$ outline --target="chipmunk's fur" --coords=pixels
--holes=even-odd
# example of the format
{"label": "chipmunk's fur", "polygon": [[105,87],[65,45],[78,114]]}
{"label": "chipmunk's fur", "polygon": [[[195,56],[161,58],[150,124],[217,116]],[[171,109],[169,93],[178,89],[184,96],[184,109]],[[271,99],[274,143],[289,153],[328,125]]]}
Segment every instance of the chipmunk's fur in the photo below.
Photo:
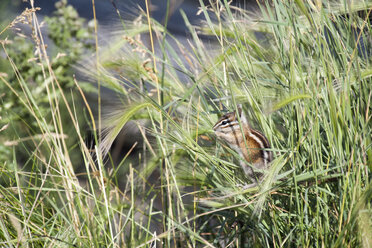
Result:
{"label": "chipmunk's fur", "polygon": [[260,132],[250,128],[249,124],[244,114],[240,105],[238,105],[238,109],[239,119],[236,112],[230,112],[221,117],[214,126],[213,129],[218,138],[225,141],[229,145],[231,149],[235,150],[245,161],[241,160],[240,163],[246,175],[255,182],[257,182],[257,178],[260,180],[259,176],[253,170],[247,163],[247,162],[251,164],[256,168],[260,170],[266,169],[273,158],[272,152],[268,150],[270,146],[268,139]]}

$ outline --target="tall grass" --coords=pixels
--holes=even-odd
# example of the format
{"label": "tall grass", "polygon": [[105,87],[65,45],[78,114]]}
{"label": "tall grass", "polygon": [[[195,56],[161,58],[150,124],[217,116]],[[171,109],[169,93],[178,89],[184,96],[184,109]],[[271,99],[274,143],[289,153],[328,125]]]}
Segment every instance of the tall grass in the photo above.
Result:
{"label": "tall grass", "polygon": [[[200,11],[207,21],[201,26],[192,26],[184,14],[184,19],[190,31],[190,40],[184,43],[145,13],[132,23],[126,23],[119,38],[97,50],[95,66],[81,65],[81,70],[91,70],[90,77],[120,97],[121,102],[102,116],[102,139],[96,138],[92,148],[86,144],[83,130],[85,126],[78,121],[77,109],[83,102],[86,110],[86,121],[97,128],[91,107],[77,81],[75,85],[82,99],[72,101],[61,88],[49,61],[35,12],[29,13],[33,19],[35,44],[44,74],[51,115],[47,117],[40,114],[31,85],[20,76],[17,82],[10,82],[1,74],[1,79],[22,103],[38,125],[38,132],[29,136],[35,146],[25,146],[30,156],[20,164],[14,145],[7,148],[13,150],[13,160],[2,165],[0,232],[1,244],[6,246],[145,247],[163,246],[168,247],[311,247],[368,247],[372,245],[371,178],[372,161],[371,138],[371,41],[370,2],[359,1],[357,5],[344,2],[338,5],[329,3],[273,0],[260,3],[258,13],[250,13],[229,5],[227,1],[213,1],[207,6],[200,0]],[[221,114],[235,109],[238,103],[242,104],[252,126],[265,133],[271,144],[275,157],[262,183],[254,188],[244,190],[239,186],[247,181],[238,163],[239,155],[216,140],[211,128]],[[136,125],[144,142],[134,144],[116,165],[110,157],[110,148],[120,131],[129,122]],[[84,178],[78,177],[67,141],[62,111],[68,114],[68,125],[74,128],[85,169]],[[8,57],[9,63],[18,76],[17,65]],[[13,89],[15,84],[21,85],[22,95]],[[24,137],[17,138],[20,146]]]}

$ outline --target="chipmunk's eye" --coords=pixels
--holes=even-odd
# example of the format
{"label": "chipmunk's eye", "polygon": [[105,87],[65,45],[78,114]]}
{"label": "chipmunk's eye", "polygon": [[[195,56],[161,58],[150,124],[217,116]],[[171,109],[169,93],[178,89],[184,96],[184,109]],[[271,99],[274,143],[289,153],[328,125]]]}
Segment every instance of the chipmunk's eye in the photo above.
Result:
{"label": "chipmunk's eye", "polygon": [[226,121],[222,121],[221,125],[225,125],[229,122]]}

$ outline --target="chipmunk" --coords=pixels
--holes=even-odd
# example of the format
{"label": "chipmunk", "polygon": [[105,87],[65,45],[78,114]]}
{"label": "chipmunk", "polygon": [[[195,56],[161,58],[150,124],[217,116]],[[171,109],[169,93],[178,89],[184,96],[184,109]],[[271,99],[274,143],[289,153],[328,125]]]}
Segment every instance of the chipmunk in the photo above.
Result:
{"label": "chipmunk", "polygon": [[253,184],[244,186],[245,188],[254,186],[258,184],[258,182],[262,180],[262,174],[254,172],[251,166],[247,164],[247,162],[256,168],[262,170],[268,168],[269,163],[273,160],[273,156],[272,152],[266,149],[270,149],[270,143],[264,134],[251,128],[242,110],[241,105],[238,105],[239,120],[236,112],[231,112],[222,116],[213,127],[213,129],[217,137],[227,143],[231,149],[235,150],[246,161],[240,160],[240,164],[244,171],[247,177],[253,181]]}

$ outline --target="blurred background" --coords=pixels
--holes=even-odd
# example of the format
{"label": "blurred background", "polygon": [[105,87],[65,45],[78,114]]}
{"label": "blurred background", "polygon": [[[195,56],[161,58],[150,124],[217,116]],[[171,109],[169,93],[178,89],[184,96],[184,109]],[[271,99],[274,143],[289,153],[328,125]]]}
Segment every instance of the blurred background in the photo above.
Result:
{"label": "blurred background", "polygon": [[[119,19],[114,6],[116,6],[120,12],[121,17],[124,19],[134,19],[139,8],[145,10],[145,0],[95,0],[97,20],[102,24],[111,24],[118,21]],[[197,14],[200,4],[198,0],[170,0],[170,17],[168,27],[168,29],[174,34],[186,33],[186,27],[182,17],[178,11],[182,9],[186,14],[192,23],[195,23],[203,20],[203,15],[199,15]],[[21,0],[2,0],[0,5],[3,12],[0,18],[9,17],[13,17],[20,13],[27,7],[29,7],[29,3]],[[92,0],[69,0],[68,3],[74,7],[78,12],[80,16],[89,20],[93,19]],[[167,0],[151,0],[150,5],[151,13],[153,18],[160,22],[164,21],[166,9]],[[42,9],[37,14],[48,16],[55,10],[55,4],[58,0],[34,0],[35,7],[39,7]],[[236,0],[231,2],[233,5],[252,10],[257,7],[255,0]],[[209,1],[205,1],[206,5]]]}
{"label": "blurred background", "polygon": [[[122,20],[129,21],[133,20],[138,17],[141,11],[146,11],[145,0],[94,0],[95,5],[96,15],[98,22],[98,34],[99,46],[105,49],[113,44],[112,40],[123,34]],[[167,29],[172,35],[188,49],[190,49],[187,39],[192,39],[181,13],[182,10],[192,25],[200,25],[205,19],[203,14],[199,12],[200,4],[199,0],[171,0],[170,2]],[[0,25],[5,26],[25,9],[30,7],[29,1],[17,0],[2,0],[0,4]],[[67,0],[67,4],[72,6],[77,12],[79,17],[84,18],[82,26],[93,19],[93,15],[92,0]],[[131,128],[130,122],[118,138],[118,140],[124,140],[123,149],[118,149],[112,154],[125,154],[132,146],[141,136],[136,128]],[[94,71],[94,57],[90,57],[88,53],[83,53],[78,56],[76,62],[84,65],[85,72],[75,70],[74,73],[77,74],[78,79],[89,81],[94,85],[94,80],[87,75]],[[167,6],[167,0],[150,0],[150,15],[161,24],[164,25]],[[42,8],[37,13],[40,22],[44,21],[44,17],[52,16],[56,11],[56,4],[59,0],[34,0],[34,6]],[[105,112],[119,101],[114,92],[104,87],[102,89],[102,103]],[[257,7],[256,1],[252,0],[236,0],[232,2],[232,6],[237,6],[247,10],[255,11]],[[56,44],[50,40],[50,35],[48,35],[48,23],[41,28],[44,34],[44,40],[50,53],[55,53],[59,49],[54,49]],[[211,51],[218,48],[215,37],[206,35],[200,34],[200,39],[206,41],[205,46]],[[88,100],[96,115],[97,105],[97,98],[95,94],[88,94]],[[30,27],[26,25],[21,25],[22,32],[28,35],[31,33]],[[143,34],[142,39],[149,49],[150,45],[147,35]],[[155,48],[157,52],[161,52],[157,45]],[[122,157],[118,155],[117,158],[119,161]],[[208,6],[209,0],[204,3]],[[93,23],[90,31],[93,32]],[[116,141],[113,148],[117,147]],[[94,43],[92,36],[91,43]],[[172,43],[173,39],[168,41]]]}

